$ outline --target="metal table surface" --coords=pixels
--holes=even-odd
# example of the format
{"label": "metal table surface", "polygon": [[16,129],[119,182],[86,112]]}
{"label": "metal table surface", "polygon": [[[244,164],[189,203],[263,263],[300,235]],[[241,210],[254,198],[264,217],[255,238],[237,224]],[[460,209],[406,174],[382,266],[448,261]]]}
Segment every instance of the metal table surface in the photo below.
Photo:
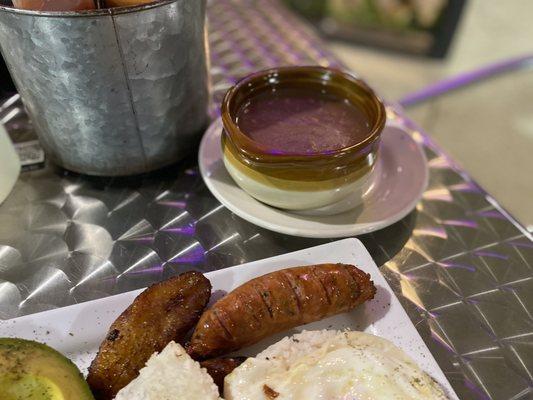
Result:
{"label": "metal table surface", "polygon": [[[326,242],[280,235],[257,227],[232,214],[211,196],[198,173],[195,156],[191,155],[189,160],[155,173],[133,178],[107,179],[82,176],[48,165],[42,169],[22,174],[12,193],[0,207],[0,320],[111,295],[142,287],[187,270],[210,271],[315,245]],[[530,399],[533,395],[533,245],[530,234],[517,223],[486,193],[462,171],[412,122],[404,118],[397,107],[388,106],[389,117],[401,122],[424,148],[430,165],[430,184],[416,210],[391,227],[360,237],[391,284],[418,330],[461,398],[468,399]],[[282,64],[307,64],[340,65],[310,29],[275,1],[216,0],[208,6],[214,98],[212,111],[214,116],[224,91],[240,77],[254,70]],[[33,138],[31,126],[19,101],[0,107],[0,115],[16,143]]]}

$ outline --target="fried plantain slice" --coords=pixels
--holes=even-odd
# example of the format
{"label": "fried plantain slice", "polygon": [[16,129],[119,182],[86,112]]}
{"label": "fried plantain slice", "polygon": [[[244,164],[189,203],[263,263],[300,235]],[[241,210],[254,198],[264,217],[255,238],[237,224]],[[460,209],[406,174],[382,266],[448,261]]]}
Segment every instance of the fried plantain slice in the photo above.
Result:
{"label": "fried plantain slice", "polygon": [[111,326],[98,352],[89,369],[87,380],[96,399],[101,400],[111,400],[125,386],[138,375],[139,371],[154,352],[159,352],[172,340],[182,344],[188,331],[193,328],[198,321],[209,300],[211,292],[211,285],[208,279],[198,272],[188,272],[153,285],[141,293],[134,301],[117,319]]}

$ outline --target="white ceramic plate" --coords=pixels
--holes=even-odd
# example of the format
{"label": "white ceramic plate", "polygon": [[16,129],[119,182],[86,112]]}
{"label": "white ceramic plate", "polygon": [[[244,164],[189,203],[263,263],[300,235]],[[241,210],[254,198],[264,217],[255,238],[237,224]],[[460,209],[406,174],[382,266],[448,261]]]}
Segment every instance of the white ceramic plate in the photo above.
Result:
{"label": "white ceramic plate", "polygon": [[413,210],[427,186],[428,178],[427,161],[423,151],[407,132],[398,126],[387,125],[382,135],[382,140],[372,187],[364,197],[362,204],[351,210],[343,213],[329,216],[318,216],[297,214],[275,208],[258,201],[246,193],[235,183],[226,170],[223,164],[220,137],[222,128],[221,121],[217,120],[212,124],[203,137],[199,151],[199,165],[201,174],[208,188],[221,203],[238,216],[254,224],[273,231],[290,235],[314,238],[338,238],[358,235],[378,230],[397,222]]}
{"label": "white ceramic plate", "polygon": [[[445,389],[451,399],[458,399],[450,385],[389,286],[365,248],[357,239],[347,239],[331,243],[206,274],[213,286],[213,297],[217,298],[222,294],[257,276],[288,267],[321,263],[345,263],[357,265],[361,269],[370,274],[377,288],[375,299],[352,311],[273,336],[250,348],[239,351],[240,355],[253,355],[285,336],[302,330],[325,329],[341,329],[362,330],[388,339],[404,350],[411,357]],[[46,343],[68,356],[85,372],[112,322],[133,300],[142,290],[127,293],[6,321],[0,321],[0,337],[17,337],[36,340]]]}

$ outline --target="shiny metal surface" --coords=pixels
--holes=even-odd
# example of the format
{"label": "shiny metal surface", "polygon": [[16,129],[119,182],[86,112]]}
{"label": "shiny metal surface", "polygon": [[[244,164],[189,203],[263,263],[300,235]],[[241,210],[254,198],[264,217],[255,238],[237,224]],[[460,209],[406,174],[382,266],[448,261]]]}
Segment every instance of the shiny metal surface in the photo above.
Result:
{"label": "shiny metal surface", "polygon": [[156,5],[137,7],[133,12],[122,9],[79,13],[56,13],[28,12],[0,6],[0,47],[41,141],[49,157],[58,164],[71,170],[94,175],[117,176],[146,172],[175,162],[191,151],[207,121],[208,93],[204,31],[205,1],[170,0]]}
{"label": "shiny metal surface", "polygon": [[[141,287],[186,270],[210,271],[319,244],[325,241],[290,237],[270,232],[245,222],[220,205],[204,187],[193,154],[190,159],[161,171],[135,178],[110,179],[90,178],[52,168],[22,174],[13,193],[0,208],[0,318],[7,318],[106,296]],[[393,226],[361,238],[402,302],[410,317],[460,397],[464,399],[530,399],[532,395],[533,358],[533,243],[529,234],[511,219],[499,205],[448,158],[417,126],[403,117],[400,110],[389,105],[388,116],[404,124],[423,146],[430,164],[430,185],[416,210]],[[212,70],[215,100],[212,104],[213,115],[226,88],[239,77],[251,71],[280,64],[337,64],[308,27],[273,1],[218,0],[209,5]],[[16,140],[29,140],[32,128],[20,109],[6,125]],[[7,108],[15,110],[21,105],[14,103]]]}

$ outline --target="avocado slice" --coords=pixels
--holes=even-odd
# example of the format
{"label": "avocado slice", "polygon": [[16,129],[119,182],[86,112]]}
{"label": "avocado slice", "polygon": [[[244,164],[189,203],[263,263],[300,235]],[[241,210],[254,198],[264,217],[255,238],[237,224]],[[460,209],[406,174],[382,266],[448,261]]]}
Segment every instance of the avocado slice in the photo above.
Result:
{"label": "avocado slice", "polygon": [[71,361],[55,350],[48,346],[37,342],[22,339],[0,338],[0,400],[95,400],[79,369]]}

